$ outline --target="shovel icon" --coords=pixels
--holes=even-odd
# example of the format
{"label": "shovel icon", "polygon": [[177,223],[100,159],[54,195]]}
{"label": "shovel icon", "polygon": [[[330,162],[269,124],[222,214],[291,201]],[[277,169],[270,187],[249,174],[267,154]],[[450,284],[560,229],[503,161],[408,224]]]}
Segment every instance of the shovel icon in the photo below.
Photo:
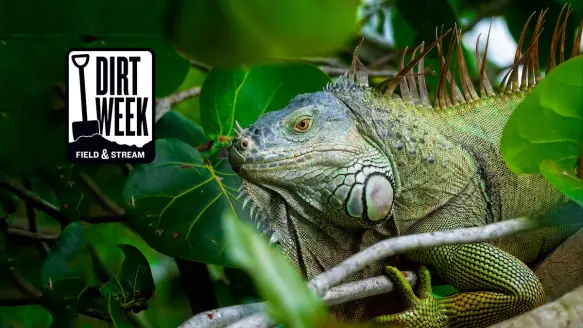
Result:
{"label": "shovel icon", "polygon": [[89,136],[100,133],[99,126],[99,121],[97,120],[88,121],[87,116],[86,94],[85,89],[84,69],[87,65],[89,60],[89,54],[81,54],[79,55],[73,55],[72,58],[74,64],[78,69],[79,73],[79,77],[81,97],[82,117],[82,121],[73,122],[72,125],[73,132],[73,136],[75,140],[81,136]]}

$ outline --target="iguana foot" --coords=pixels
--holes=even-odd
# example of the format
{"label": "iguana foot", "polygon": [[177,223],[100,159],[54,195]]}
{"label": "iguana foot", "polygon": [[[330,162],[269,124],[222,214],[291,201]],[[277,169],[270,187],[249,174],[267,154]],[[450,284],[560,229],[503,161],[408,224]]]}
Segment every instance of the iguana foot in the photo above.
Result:
{"label": "iguana foot", "polygon": [[394,283],[396,288],[403,295],[406,307],[405,311],[395,314],[380,316],[373,319],[373,322],[377,324],[386,324],[413,328],[430,327],[447,327],[448,320],[445,307],[432,295],[430,272],[425,266],[420,266],[419,271],[418,293],[420,297],[417,297],[402,273],[395,267],[388,266],[384,268],[383,273]]}

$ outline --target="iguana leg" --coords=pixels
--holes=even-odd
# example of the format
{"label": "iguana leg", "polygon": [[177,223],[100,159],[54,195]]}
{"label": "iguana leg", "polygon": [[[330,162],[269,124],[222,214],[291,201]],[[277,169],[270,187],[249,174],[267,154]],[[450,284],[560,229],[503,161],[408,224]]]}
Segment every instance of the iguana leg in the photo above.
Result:
{"label": "iguana leg", "polygon": [[[429,264],[436,268],[441,276],[462,292],[439,299],[434,298],[426,293],[415,302],[407,301],[413,307],[402,313],[377,318],[376,322],[397,322],[407,327],[485,327],[534,308],[544,302],[544,290],[538,279],[526,265],[511,255],[490,244],[479,243],[477,244],[453,245],[421,250],[410,253],[408,257],[417,262]],[[410,294],[395,273],[390,276],[410,300]],[[419,283],[428,284],[427,279]]]}

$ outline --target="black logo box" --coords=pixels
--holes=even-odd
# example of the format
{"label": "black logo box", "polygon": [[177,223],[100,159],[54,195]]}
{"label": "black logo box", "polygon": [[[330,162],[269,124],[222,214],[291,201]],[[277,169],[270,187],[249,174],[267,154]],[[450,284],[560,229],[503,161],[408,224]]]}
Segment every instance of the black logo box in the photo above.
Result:
{"label": "black logo box", "polygon": [[[142,164],[151,163],[155,157],[155,142],[156,138],[155,127],[155,115],[156,109],[155,92],[156,78],[155,63],[156,57],[154,52],[148,48],[71,48],[67,53],[65,60],[66,94],[67,120],[66,149],[67,160],[74,163],[95,164]],[[72,125],[69,121],[69,89],[70,87],[68,82],[69,76],[69,60],[71,53],[77,51],[81,52],[110,51],[146,51],[151,53],[152,57],[152,118],[151,134],[152,140],[141,147],[122,145],[110,141],[104,138],[100,135],[93,138],[88,138],[86,142],[79,140],[72,143],[68,141],[70,130]],[[145,158],[112,158],[111,153],[118,151],[145,151]],[[87,158],[76,158],[76,151],[89,151],[91,156]],[[108,159],[102,158],[103,149],[107,149]],[[93,156],[95,151],[98,151],[98,159]]]}

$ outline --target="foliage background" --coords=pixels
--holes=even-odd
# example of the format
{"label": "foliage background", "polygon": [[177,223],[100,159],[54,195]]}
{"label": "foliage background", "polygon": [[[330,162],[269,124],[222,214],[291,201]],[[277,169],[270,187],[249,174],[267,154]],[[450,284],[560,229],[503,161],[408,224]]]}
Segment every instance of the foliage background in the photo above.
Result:
{"label": "foliage background", "polygon": [[[116,326],[175,327],[196,313],[213,308],[267,299],[275,301],[288,290],[272,290],[277,281],[251,269],[258,266],[268,268],[278,262],[278,256],[267,251],[262,263],[225,249],[228,242],[252,253],[265,248],[255,235],[241,227],[235,221],[220,218],[235,217],[244,222],[250,217],[236,198],[239,181],[230,169],[222,151],[233,135],[234,120],[247,127],[263,112],[280,109],[296,94],[320,90],[323,85],[347,70],[355,46],[365,37],[360,56],[371,72],[371,83],[378,83],[396,71],[403,48],[434,40],[436,26],[463,26],[466,59],[472,59],[476,37],[481,32],[481,52],[490,21],[493,17],[487,73],[499,81],[509,68],[523,23],[535,11],[548,8],[547,27],[540,40],[541,67],[545,67],[553,25],[565,0],[501,0],[485,1],[451,0],[299,1],[276,2],[258,0],[242,1],[115,1],[63,0],[55,2],[24,0],[0,2],[0,224],[0,327],[47,327],[51,326],[108,327],[112,315]],[[171,109],[156,124],[157,157],[154,163],[135,167],[107,165],[73,165],[64,160],[66,118],[63,89],[66,52],[73,47],[151,47],[156,55],[156,97],[172,101]],[[140,313],[124,316],[106,306],[110,295],[122,295],[124,291],[101,289],[116,273],[122,279],[147,261],[152,276],[142,278],[141,296],[130,292],[131,307]],[[117,244],[133,245],[146,259],[123,268],[124,252]],[[291,300],[280,299],[282,307],[318,304],[309,294],[295,293]],[[573,33],[583,14],[582,2],[572,2],[574,10],[568,22],[568,33]],[[55,277],[77,279],[78,284],[54,284]],[[431,69],[439,69],[436,57],[426,60]],[[155,285],[155,297],[147,294],[150,278]],[[176,94],[189,93],[185,100],[176,103]],[[148,299],[146,311],[137,302],[142,297]],[[469,73],[476,78],[478,69],[472,63]],[[428,87],[433,90],[437,81],[429,77]],[[285,268],[274,271],[286,278]],[[566,49],[571,49],[572,37],[567,39]],[[294,316],[279,315],[284,322]]]}

